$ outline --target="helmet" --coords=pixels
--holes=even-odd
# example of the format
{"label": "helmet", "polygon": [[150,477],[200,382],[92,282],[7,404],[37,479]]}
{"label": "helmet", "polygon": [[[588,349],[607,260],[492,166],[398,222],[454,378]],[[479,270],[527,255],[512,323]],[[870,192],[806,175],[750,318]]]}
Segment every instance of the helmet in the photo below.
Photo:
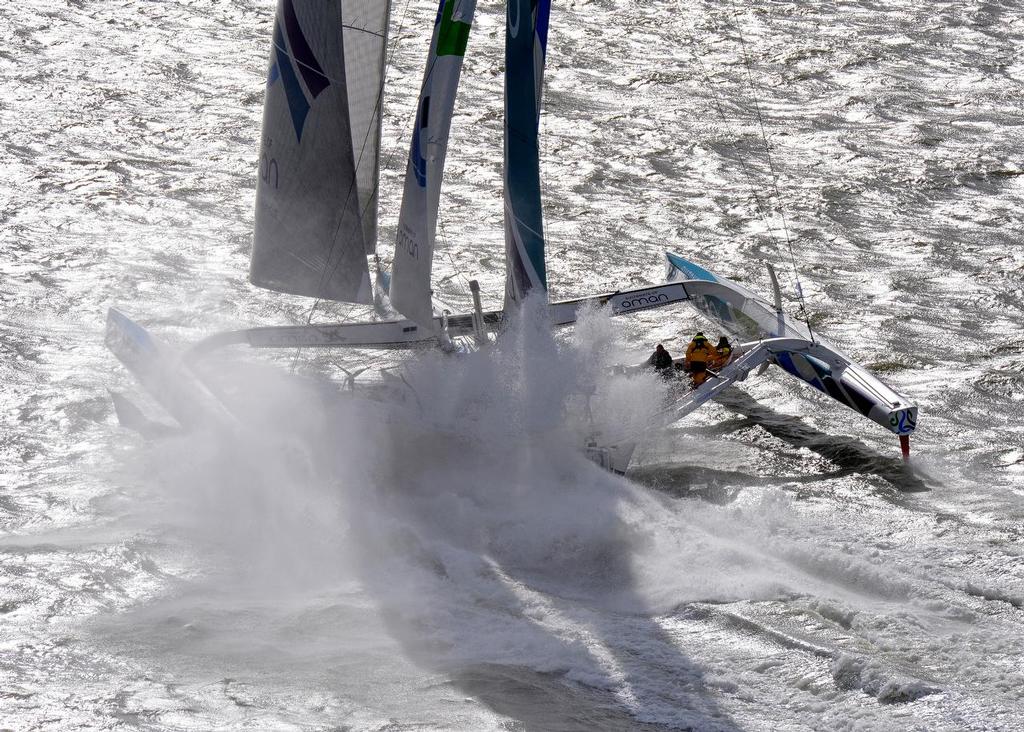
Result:
{"label": "helmet", "polygon": [[696,342],[705,341],[706,339],[702,332],[697,332],[693,339]]}

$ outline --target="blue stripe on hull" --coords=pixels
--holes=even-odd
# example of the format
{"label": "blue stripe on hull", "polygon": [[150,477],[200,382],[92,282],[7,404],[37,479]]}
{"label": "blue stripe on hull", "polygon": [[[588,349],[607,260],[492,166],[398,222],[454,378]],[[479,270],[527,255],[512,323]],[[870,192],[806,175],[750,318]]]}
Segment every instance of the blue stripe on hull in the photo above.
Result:
{"label": "blue stripe on hull", "polygon": [[666,252],[666,255],[669,261],[673,266],[689,276],[689,278],[716,282],[717,278],[707,270],[672,253]]}

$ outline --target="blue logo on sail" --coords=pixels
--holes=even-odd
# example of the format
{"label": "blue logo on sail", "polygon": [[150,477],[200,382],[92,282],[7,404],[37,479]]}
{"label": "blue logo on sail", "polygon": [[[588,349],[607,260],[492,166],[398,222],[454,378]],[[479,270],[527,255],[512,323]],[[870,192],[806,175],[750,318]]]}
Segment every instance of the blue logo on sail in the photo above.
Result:
{"label": "blue logo on sail", "polygon": [[428,131],[430,96],[424,96],[421,102],[418,117],[418,123],[413,135],[412,146],[410,153],[410,164],[412,165],[416,180],[420,187],[425,187],[427,182],[427,162],[423,154],[422,145],[422,137],[426,135]]}
{"label": "blue logo on sail", "polygon": [[[291,0],[282,0],[280,17],[275,21],[273,34],[274,44],[274,59],[268,76],[268,85],[273,85],[279,78],[282,82],[289,110],[298,140],[301,141],[305,120],[311,107],[310,98],[316,99],[331,83],[323,71],[301,29]],[[284,21],[285,33],[281,29],[281,20]],[[284,43],[287,34],[288,46]],[[305,86],[304,91],[300,77]]]}

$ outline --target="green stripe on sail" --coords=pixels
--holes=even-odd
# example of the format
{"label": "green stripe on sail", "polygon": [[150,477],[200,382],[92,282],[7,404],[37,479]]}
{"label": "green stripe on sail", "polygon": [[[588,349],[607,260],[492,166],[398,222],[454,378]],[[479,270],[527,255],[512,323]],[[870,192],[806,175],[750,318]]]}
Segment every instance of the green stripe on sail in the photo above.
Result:
{"label": "green stripe on sail", "polygon": [[452,17],[456,0],[447,0],[444,6],[437,44],[437,56],[464,56],[471,27],[469,23],[453,21]]}

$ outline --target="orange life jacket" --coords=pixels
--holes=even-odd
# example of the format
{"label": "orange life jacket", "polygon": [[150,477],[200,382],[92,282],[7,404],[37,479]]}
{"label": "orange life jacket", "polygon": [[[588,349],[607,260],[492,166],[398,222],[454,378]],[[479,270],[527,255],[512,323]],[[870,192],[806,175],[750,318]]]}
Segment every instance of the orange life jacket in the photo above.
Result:
{"label": "orange life jacket", "polygon": [[706,340],[702,345],[698,345],[695,341],[691,341],[687,349],[686,358],[687,365],[692,362],[705,363],[714,363],[718,358],[718,352]]}

